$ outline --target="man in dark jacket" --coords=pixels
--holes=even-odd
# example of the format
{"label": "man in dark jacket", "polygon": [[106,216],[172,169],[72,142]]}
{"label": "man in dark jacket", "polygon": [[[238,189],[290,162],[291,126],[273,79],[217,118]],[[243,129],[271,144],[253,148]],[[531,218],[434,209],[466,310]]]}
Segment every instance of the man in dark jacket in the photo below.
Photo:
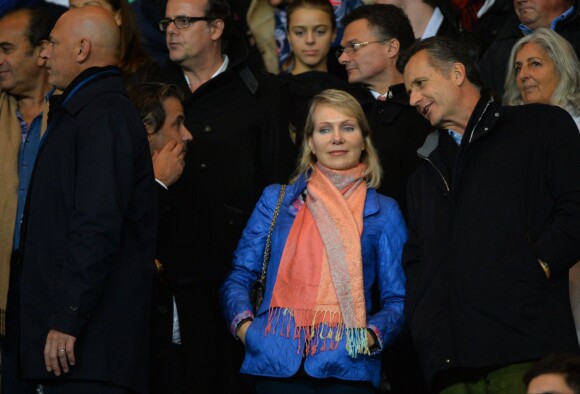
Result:
{"label": "man in dark jacket", "polygon": [[289,96],[280,92],[281,85],[271,77],[252,70],[246,63],[247,50],[241,36],[233,34],[229,7],[226,0],[169,0],[161,27],[165,31],[170,59],[158,75],[159,80],[180,86],[186,93],[184,104],[186,126],[194,137],[188,148],[183,175],[170,191],[176,203],[167,205],[163,227],[160,231],[158,258],[164,266],[167,282],[174,292],[187,373],[187,392],[241,392],[244,387],[238,373],[244,348],[229,332],[218,302],[220,284],[231,266],[233,253],[248,219],[264,187],[269,183],[286,182],[295,165],[295,152],[290,136],[286,104],[279,100]]}
{"label": "man in dark jacket", "polygon": [[371,128],[373,141],[379,156],[384,173],[379,192],[395,199],[401,207],[403,214],[406,215],[406,184],[408,178],[420,163],[415,152],[431,129],[430,125],[408,104],[408,97],[404,87],[402,74],[396,69],[396,62],[402,52],[414,42],[414,34],[409,20],[401,9],[393,5],[376,4],[362,6],[354,10],[343,19],[345,28],[340,51],[339,62],[345,66],[349,82],[363,85],[362,93],[357,96],[364,110]]}
{"label": "man in dark jacket", "polygon": [[147,375],[148,322],[154,260],[156,211],[152,165],[146,136],[137,112],[128,99],[117,64],[120,44],[118,28],[110,13],[100,7],[85,7],[68,11],[58,21],[51,33],[50,42],[41,52],[49,74],[49,83],[64,92],[51,98],[48,128],[42,141],[29,191],[22,229],[21,247],[23,254],[21,305],[21,355],[24,378],[42,381],[45,393],[121,393],[146,391]]}
{"label": "man in dark jacket", "polygon": [[425,375],[436,391],[468,392],[471,386],[484,386],[489,393],[523,393],[522,377],[532,361],[556,351],[579,352],[568,293],[568,270],[580,257],[580,135],[571,117],[560,108],[542,105],[503,107],[481,94],[479,78],[466,48],[449,39],[431,38],[412,46],[399,62],[412,105],[439,129],[428,136],[418,153],[424,162],[409,181],[409,239],[404,249],[404,261],[407,279],[406,317]]}

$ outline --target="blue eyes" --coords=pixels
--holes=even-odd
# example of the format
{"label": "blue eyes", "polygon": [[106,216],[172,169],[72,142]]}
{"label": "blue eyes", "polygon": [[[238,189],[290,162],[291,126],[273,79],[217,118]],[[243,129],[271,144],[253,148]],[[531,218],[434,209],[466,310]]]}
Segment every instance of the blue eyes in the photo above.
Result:
{"label": "blue eyes", "polygon": [[[352,132],[356,131],[356,127],[348,125],[344,125],[340,130],[343,132]],[[321,134],[326,134],[332,132],[332,128],[328,127],[323,127],[316,130]]]}

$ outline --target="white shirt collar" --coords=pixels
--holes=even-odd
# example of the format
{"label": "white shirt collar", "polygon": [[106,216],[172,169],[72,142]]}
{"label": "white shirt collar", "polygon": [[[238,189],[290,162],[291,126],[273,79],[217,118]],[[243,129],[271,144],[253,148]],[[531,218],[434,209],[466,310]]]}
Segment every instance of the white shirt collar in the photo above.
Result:
{"label": "white shirt collar", "polygon": [[[218,70],[212,75],[210,79],[212,79],[225,71],[226,71],[227,67],[229,63],[229,58],[225,53],[224,56],[224,60],[222,64]],[[184,76],[189,88],[191,88],[191,85],[189,80],[186,74],[184,72]]]}
{"label": "white shirt collar", "polygon": [[494,5],[495,1],[496,0],[486,0],[482,6],[477,12],[477,17],[480,18]]}
{"label": "white shirt collar", "polygon": [[386,92],[383,94],[380,93],[369,89],[370,92],[376,100],[379,96],[383,96],[388,97],[390,90],[390,89]]}
{"label": "white shirt collar", "polygon": [[435,8],[422,36],[421,39],[425,39],[436,35],[444,19],[443,15],[438,7]]}

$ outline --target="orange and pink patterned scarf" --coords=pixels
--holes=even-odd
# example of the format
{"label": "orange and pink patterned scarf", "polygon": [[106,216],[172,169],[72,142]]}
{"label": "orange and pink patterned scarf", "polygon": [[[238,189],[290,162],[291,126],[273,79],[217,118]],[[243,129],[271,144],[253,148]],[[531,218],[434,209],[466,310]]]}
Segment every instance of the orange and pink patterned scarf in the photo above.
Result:
{"label": "orange and pink patterned scarf", "polygon": [[[270,305],[266,334],[276,332],[299,339],[299,350],[301,346],[301,339],[305,340],[304,355],[320,351],[336,349],[342,337],[346,334],[346,347],[349,354],[353,358],[360,354],[368,354],[366,310],[364,292],[361,246],[361,236],[363,229],[363,212],[367,189],[363,176],[366,167],[363,163],[349,170],[331,170],[317,163],[308,182],[306,204],[298,212],[291,229],[282,255]],[[290,332],[292,318],[294,322],[294,333]]]}

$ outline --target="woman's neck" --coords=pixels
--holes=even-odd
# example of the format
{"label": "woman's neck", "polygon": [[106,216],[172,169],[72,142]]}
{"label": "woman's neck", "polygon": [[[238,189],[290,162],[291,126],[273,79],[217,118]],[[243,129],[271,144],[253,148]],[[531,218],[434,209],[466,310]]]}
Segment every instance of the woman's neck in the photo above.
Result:
{"label": "woman's neck", "polygon": [[314,66],[309,66],[302,63],[297,62],[291,72],[292,75],[296,75],[312,71],[327,72],[328,72],[328,68],[325,60],[322,62]]}

